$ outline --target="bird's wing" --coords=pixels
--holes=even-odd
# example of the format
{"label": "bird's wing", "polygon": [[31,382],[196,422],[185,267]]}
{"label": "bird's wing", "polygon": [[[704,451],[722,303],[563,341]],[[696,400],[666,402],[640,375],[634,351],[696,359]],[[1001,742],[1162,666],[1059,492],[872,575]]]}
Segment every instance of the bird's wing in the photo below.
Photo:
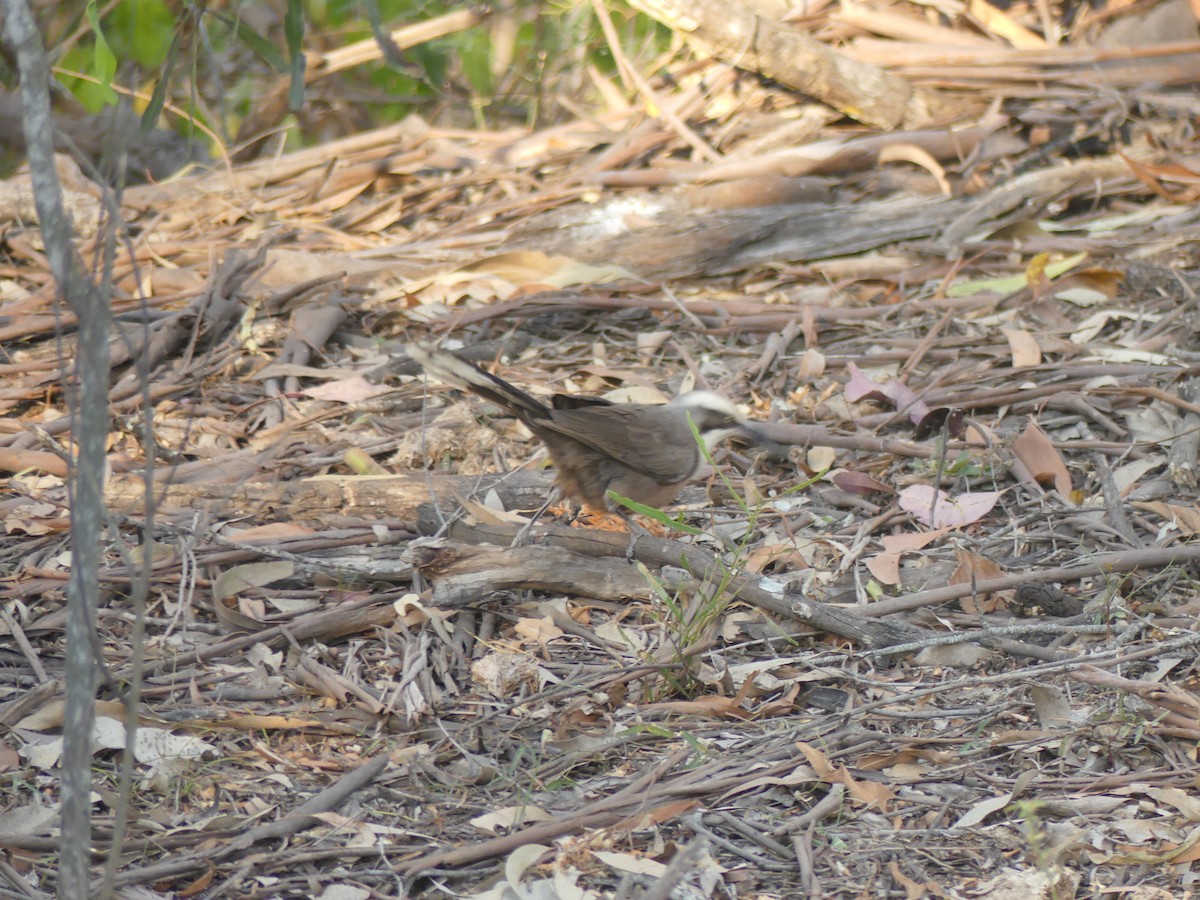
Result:
{"label": "bird's wing", "polygon": [[578,408],[553,410],[549,420],[538,423],[544,428],[565,436],[608,456],[664,485],[685,481],[695,473],[700,461],[699,451],[683,415],[664,406],[624,405],[618,404],[609,406],[583,406]]}

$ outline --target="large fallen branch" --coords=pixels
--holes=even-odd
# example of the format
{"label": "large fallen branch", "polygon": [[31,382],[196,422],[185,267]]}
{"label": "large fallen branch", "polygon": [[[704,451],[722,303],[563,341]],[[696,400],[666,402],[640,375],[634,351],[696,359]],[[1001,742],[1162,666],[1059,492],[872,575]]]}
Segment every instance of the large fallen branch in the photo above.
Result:
{"label": "large fallen branch", "polygon": [[630,4],[688,38],[699,50],[744,69],[754,71],[827,104],[857,121],[889,130],[955,120],[970,111],[967,104],[918,87],[878,67],[846,57],[800,31],[758,15],[737,0],[630,0]]}

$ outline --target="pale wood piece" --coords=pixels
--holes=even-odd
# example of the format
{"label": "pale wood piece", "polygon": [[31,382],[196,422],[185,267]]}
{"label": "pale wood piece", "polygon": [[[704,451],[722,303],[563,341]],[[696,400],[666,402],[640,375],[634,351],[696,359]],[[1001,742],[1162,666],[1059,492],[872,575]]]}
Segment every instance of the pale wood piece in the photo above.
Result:
{"label": "pale wood piece", "polygon": [[746,70],[757,72],[829,105],[855,120],[889,130],[952,121],[978,108],[976,103],[947,97],[914,85],[880,68],[844,56],[803,32],[763,17],[736,0],[630,0],[632,5],[689,39],[700,50]]}

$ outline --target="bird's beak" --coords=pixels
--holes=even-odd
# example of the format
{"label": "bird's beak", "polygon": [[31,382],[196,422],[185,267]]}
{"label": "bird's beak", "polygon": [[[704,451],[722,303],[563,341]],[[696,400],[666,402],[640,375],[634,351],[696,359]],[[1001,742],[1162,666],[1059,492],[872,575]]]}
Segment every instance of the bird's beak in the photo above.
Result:
{"label": "bird's beak", "polygon": [[745,422],[738,425],[732,432],[731,436],[737,438],[746,443],[757,445],[768,444],[773,443],[769,437],[753,423],[749,422]]}
{"label": "bird's beak", "polygon": [[758,447],[771,458],[777,460],[784,460],[788,458],[789,447],[779,442],[769,435],[765,429],[759,427],[754,423],[747,422],[740,425],[733,431],[731,436],[751,446]]}

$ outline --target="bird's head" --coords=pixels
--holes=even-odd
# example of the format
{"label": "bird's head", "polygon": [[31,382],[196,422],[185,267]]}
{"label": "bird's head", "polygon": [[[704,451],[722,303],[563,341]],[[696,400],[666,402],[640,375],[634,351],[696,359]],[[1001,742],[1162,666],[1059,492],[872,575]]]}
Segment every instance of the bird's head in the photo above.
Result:
{"label": "bird's head", "polygon": [[708,391],[694,391],[675,398],[668,405],[684,410],[688,414],[710,451],[721,441],[734,435],[752,443],[762,442],[762,436],[754,426],[746,422],[745,418],[733,403],[719,394]]}

